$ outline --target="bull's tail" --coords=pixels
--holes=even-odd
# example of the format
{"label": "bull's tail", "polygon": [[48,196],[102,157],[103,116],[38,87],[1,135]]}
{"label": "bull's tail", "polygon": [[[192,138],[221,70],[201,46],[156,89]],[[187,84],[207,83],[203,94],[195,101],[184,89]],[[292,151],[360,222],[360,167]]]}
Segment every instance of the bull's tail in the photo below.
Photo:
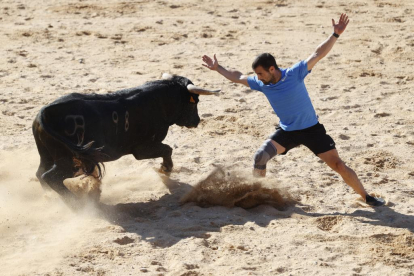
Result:
{"label": "bull's tail", "polygon": [[105,171],[105,167],[103,161],[107,156],[106,154],[102,153],[103,147],[93,148],[94,141],[92,141],[83,146],[78,146],[69,141],[71,146],[68,146],[64,141],[65,147],[66,145],[70,151],[74,154],[74,162],[75,166],[82,170],[87,176],[94,175],[96,166],[98,170],[98,174],[96,177],[102,179]]}
{"label": "bull's tail", "polygon": [[[68,150],[72,152],[73,156],[74,167],[82,170],[84,174],[88,175],[92,175],[101,179],[104,175],[105,167],[103,163],[104,160],[107,160],[108,155],[102,152],[103,147],[92,147],[95,141],[91,141],[84,145],[78,145],[72,142],[71,140],[55,131],[44,122],[45,116],[45,109],[42,109],[38,115],[37,120],[41,128],[56,141],[64,145]],[[96,166],[98,169],[98,175],[96,176],[94,173]]]}

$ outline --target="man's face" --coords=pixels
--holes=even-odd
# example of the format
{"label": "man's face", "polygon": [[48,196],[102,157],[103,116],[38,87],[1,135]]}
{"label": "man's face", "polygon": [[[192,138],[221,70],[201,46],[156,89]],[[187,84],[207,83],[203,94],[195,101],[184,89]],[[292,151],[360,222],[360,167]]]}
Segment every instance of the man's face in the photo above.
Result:
{"label": "man's face", "polygon": [[263,82],[266,85],[273,83],[276,83],[276,79],[273,73],[272,75],[273,70],[274,72],[274,68],[272,65],[269,69],[269,71],[267,71],[261,66],[259,66],[254,69],[254,70],[259,80]]}

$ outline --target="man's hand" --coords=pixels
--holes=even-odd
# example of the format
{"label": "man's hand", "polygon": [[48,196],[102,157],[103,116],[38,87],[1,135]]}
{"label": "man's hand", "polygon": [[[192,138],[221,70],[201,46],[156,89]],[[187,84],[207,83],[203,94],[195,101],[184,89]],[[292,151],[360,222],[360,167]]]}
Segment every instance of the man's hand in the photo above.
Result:
{"label": "man's hand", "polygon": [[220,74],[229,80],[235,83],[239,83],[249,87],[248,81],[247,80],[247,76],[242,75],[242,73],[238,71],[230,70],[230,71],[224,68],[220,65],[219,64],[215,54],[214,55],[214,60],[212,60],[209,56],[205,55],[202,58],[205,64],[201,64],[205,67],[211,70],[217,71]]}
{"label": "man's hand", "polygon": [[201,64],[205,67],[206,67],[211,70],[217,71],[219,64],[215,54],[214,55],[214,60],[212,60],[209,56],[205,55],[202,58],[205,64]]}
{"label": "man's hand", "polygon": [[341,35],[345,30],[349,22],[348,16],[345,14],[341,14],[339,21],[336,25],[334,19],[332,19],[332,25],[334,28],[334,32],[339,35]]}
{"label": "man's hand", "polygon": [[[309,71],[313,68],[315,64],[329,53],[335,43],[337,39],[335,36],[331,35],[331,36],[319,45],[315,51],[315,52],[310,55],[306,60],[308,69]],[[343,33],[345,30],[349,22],[348,16],[345,14],[341,14],[339,21],[336,25],[334,19],[332,19],[332,24],[334,28],[334,32],[339,35]]]}

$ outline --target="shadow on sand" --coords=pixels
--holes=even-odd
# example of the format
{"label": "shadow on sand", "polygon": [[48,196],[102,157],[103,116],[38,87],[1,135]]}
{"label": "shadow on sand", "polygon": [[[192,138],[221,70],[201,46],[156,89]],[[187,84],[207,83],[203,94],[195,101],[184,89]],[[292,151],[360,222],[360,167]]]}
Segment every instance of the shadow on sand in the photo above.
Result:
{"label": "shadow on sand", "polygon": [[386,206],[365,210],[357,210],[352,213],[334,213],[326,214],[305,212],[303,207],[293,202],[281,211],[269,205],[262,205],[249,209],[238,207],[231,208],[220,206],[212,206],[208,208],[202,208],[193,203],[181,203],[180,199],[194,189],[190,184],[168,180],[164,181],[170,192],[157,200],[145,202],[123,203],[113,205],[99,204],[99,209],[104,218],[114,224],[122,227],[126,233],[137,233],[141,239],[150,243],[155,247],[168,247],[172,246],[181,240],[194,237],[206,239],[211,236],[210,232],[220,232],[225,226],[241,226],[251,222],[260,227],[265,227],[279,219],[289,218],[294,214],[311,217],[317,217],[337,215],[356,217],[361,223],[366,223],[396,228],[406,228],[413,232],[414,228],[414,220],[413,216],[401,214]]}
{"label": "shadow on sand", "polygon": [[[412,234],[414,231],[414,216],[399,213],[392,209],[393,204],[389,204],[389,206],[384,206],[376,208],[372,208],[371,210],[356,210],[355,212],[348,214],[340,214],[344,216],[349,216],[353,217],[357,219],[362,223],[367,223],[373,225],[378,225],[390,227],[395,228],[403,228],[408,229]],[[368,220],[363,220],[362,218],[370,219]]]}
{"label": "shadow on sand", "polygon": [[168,247],[173,245],[183,239],[194,237],[199,238],[208,238],[211,232],[220,232],[222,228],[228,225],[243,225],[249,222],[252,222],[261,227],[269,225],[273,220],[290,217],[293,213],[302,213],[307,214],[293,204],[283,209],[285,210],[279,210],[271,206],[262,205],[249,209],[244,209],[240,207],[229,208],[222,206],[212,206],[208,208],[201,208],[192,202],[186,203],[181,203],[182,198],[194,189],[191,185],[177,181],[167,180],[165,183],[170,192],[156,200],[146,202],[126,203],[111,205],[100,203],[98,207],[101,216],[113,224],[121,226],[127,233],[135,233],[139,235],[141,239],[149,242],[156,247]]}

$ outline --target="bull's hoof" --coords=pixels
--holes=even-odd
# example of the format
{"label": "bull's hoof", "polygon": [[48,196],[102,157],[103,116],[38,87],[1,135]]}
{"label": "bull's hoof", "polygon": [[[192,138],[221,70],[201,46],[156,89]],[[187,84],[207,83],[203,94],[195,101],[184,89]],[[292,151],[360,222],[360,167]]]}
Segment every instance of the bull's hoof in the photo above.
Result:
{"label": "bull's hoof", "polygon": [[161,166],[158,171],[160,173],[167,176],[171,176],[170,175],[172,171],[172,168],[170,168],[170,169],[165,166],[162,163]]}

